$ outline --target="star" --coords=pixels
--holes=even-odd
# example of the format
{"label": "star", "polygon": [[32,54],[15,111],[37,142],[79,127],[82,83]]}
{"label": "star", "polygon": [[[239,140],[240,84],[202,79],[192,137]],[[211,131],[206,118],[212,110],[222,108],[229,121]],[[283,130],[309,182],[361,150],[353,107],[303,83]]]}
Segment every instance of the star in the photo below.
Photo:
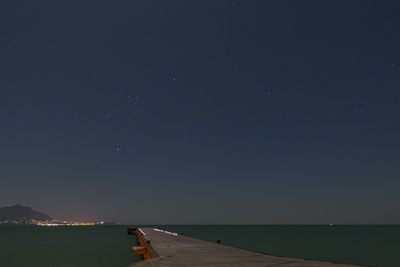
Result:
{"label": "star", "polygon": [[270,96],[272,93],[269,91],[268,90],[264,90],[263,93],[264,96]]}
{"label": "star", "polygon": [[357,108],[359,107],[354,107],[353,110],[354,112],[359,114],[362,115],[366,112],[365,110],[361,109]]}

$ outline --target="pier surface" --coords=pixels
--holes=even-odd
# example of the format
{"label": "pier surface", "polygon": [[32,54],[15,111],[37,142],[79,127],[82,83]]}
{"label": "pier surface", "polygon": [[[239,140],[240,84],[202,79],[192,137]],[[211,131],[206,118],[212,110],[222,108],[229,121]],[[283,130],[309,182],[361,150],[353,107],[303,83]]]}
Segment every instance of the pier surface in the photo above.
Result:
{"label": "pier surface", "polygon": [[323,262],[299,259],[273,256],[215,243],[180,235],[173,235],[156,231],[150,228],[141,228],[145,239],[150,242],[154,257],[150,259],[136,263],[131,267],[168,267],[195,266],[213,266],[220,267],[225,266],[227,267],[244,266],[304,267],[349,267],[358,265],[339,264],[327,262]]}

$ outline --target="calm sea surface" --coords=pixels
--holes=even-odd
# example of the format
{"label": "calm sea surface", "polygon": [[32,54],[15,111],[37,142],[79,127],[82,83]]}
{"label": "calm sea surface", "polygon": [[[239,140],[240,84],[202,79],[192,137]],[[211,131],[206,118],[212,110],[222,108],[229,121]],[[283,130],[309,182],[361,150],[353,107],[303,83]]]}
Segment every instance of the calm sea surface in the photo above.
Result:
{"label": "calm sea surface", "polygon": [[163,226],[162,228],[205,240],[214,241],[220,239],[222,243],[234,246],[274,255],[310,259],[365,265],[371,266],[400,267],[400,226],[281,226],[256,226]]}
{"label": "calm sea surface", "polygon": [[[225,244],[275,255],[311,259],[376,266],[400,267],[400,226],[259,226],[244,225],[240,226],[219,226],[169,225],[161,228],[198,238],[213,241],[220,239]],[[2,225],[0,229],[0,266],[21,266],[60,267],[67,266],[88,267],[95,266],[120,267],[127,266],[141,259],[137,256],[130,255],[132,245],[136,245],[136,238],[126,235],[126,226],[65,227],[8,226]]]}
{"label": "calm sea surface", "polygon": [[120,267],[129,265],[140,260],[140,257],[131,255],[131,247],[137,244],[135,237],[126,235],[126,226],[96,226],[86,227],[82,226],[72,227],[51,227],[29,226],[6,226],[2,225],[0,228],[0,266],[11,267],[21,267],[25,266],[40,267],[90,267],[94,266],[109,267],[117,266]]}

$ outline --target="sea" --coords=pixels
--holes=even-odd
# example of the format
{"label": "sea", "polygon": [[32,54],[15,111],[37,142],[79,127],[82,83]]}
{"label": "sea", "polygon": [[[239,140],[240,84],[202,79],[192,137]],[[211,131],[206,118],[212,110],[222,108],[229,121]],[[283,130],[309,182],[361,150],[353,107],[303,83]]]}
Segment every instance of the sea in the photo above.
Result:
{"label": "sea", "polygon": [[[223,244],[273,255],[370,266],[393,267],[400,267],[400,226],[396,225],[263,225],[153,225],[149,226],[137,225],[129,225],[129,227],[156,227],[193,237],[214,242],[219,239]],[[93,266],[122,267],[129,266],[142,259],[138,256],[131,255],[131,247],[137,245],[135,237],[126,233],[127,226],[97,226],[55,227],[0,225],[0,266],[72,267],[89,267]]]}

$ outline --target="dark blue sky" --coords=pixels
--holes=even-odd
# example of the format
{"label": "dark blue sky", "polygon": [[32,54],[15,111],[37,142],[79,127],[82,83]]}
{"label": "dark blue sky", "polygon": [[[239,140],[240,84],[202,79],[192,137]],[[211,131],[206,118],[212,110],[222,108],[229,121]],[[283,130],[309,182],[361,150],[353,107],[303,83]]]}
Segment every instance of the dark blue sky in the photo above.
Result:
{"label": "dark blue sky", "polygon": [[137,223],[400,223],[400,153],[400,30],[399,4],[395,1],[166,1],[159,0],[125,1],[19,1],[5,0],[0,6],[0,206],[21,203],[59,218],[74,219],[93,219]]}

